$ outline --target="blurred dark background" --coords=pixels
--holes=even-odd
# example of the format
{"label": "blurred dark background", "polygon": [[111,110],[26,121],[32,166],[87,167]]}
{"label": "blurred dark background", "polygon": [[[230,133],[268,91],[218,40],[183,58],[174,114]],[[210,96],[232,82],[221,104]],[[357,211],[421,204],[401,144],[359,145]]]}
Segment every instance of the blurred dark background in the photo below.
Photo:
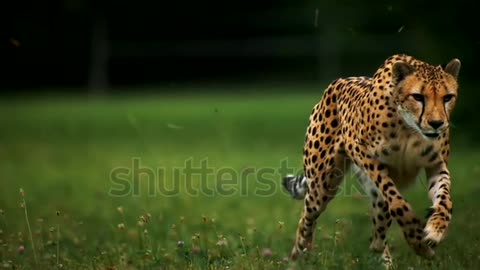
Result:
{"label": "blurred dark background", "polygon": [[[324,83],[339,76],[371,75],[387,56],[397,53],[407,53],[435,64],[444,63],[454,57],[462,59],[461,80],[473,82],[474,61],[479,58],[480,38],[470,16],[465,16],[474,5],[466,1],[420,1],[416,2],[394,1],[284,1],[112,1],[66,0],[62,1],[38,1],[34,2],[12,1],[4,8],[6,31],[2,31],[2,85],[11,93],[21,93],[27,91],[75,91],[82,92],[98,90],[113,93],[127,89],[131,86],[209,83]],[[167,87],[157,91],[168,91]]]}

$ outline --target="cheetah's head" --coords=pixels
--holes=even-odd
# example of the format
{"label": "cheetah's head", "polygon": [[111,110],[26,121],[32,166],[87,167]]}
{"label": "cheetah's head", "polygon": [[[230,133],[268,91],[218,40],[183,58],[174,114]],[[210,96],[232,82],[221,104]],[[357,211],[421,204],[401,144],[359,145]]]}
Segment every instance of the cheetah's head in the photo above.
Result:
{"label": "cheetah's head", "polygon": [[458,93],[458,87],[457,80],[461,64],[458,59],[453,59],[444,67],[439,66],[435,67],[421,62],[412,65],[401,61],[394,64],[392,68],[395,85],[395,95],[394,99],[397,105],[398,112],[403,119],[412,129],[417,131],[427,138],[436,138],[448,130],[450,115],[456,103]]}

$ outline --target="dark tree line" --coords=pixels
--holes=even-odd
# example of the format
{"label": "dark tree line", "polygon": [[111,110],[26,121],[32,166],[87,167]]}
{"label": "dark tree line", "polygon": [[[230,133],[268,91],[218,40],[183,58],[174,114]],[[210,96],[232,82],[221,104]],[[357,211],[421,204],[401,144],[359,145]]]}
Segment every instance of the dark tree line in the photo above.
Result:
{"label": "dark tree line", "polygon": [[4,12],[8,13],[7,28],[3,36],[5,60],[1,63],[6,71],[4,81],[9,89],[28,89],[40,87],[70,87],[106,89],[110,86],[194,82],[237,82],[274,81],[313,82],[329,80],[337,76],[363,74],[372,71],[390,54],[404,52],[435,63],[443,63],[454,57],[461,58],[463,65],[462,78],[473,78],[474,60],[479,57],[480,39],[471,30],[472,18],[466,15],[473,4],[466,1],[449,2],[433,1],[314,1],[310,0],[298,1],[106,1],[67,0],[63,1],[39,1],[28,3],[14,1]]}

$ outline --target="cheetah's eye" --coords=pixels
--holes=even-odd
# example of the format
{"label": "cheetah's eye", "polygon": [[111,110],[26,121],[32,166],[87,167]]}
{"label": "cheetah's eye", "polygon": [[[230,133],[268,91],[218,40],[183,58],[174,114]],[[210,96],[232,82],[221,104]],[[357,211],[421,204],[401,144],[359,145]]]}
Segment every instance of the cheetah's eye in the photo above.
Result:
{"label": "cheetah's eye", "polygon": [[447,94],[449,95],[445,95],[443,98],[443,101],[446,103],[450,101],[454,98],[454,95],[450,94]]}
{"label": "cheetah's eye", "polygon": [[420,94],[412,94],[411,97],[412,95],[413,99],[419,102],[423,102],[424,100],[424,96]]}

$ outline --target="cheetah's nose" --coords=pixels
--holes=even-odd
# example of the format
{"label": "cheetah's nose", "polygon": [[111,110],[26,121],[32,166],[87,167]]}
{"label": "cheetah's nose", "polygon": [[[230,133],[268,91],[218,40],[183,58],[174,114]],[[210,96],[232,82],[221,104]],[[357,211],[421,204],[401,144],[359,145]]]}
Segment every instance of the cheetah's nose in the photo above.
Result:
{"label": "cheetah's nose", "polygon": [[432,128],[437,129],[441,127],[444,123],[442,120],[432,120],[428,121],[428,123]]}

